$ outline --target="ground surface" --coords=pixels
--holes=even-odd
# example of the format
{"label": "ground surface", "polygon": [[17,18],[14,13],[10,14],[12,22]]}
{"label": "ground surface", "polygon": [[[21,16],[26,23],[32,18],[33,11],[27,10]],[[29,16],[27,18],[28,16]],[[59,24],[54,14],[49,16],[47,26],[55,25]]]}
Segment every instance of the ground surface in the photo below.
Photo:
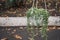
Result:
{"label": "ground surface", "polygon": [[[3,28],[5,27],[0,27],[0,40],[28,40],[29,38],[29,36],[28,35],[25,27],[21,28],[23,27],[14,27],[6,28],[8,27]],[[52,30],[48,32],[48,40],[60,40],[60,30],[55,29],[57,30]],[[35,40],[41,40],[41,36],[37,35],[35,38]]]}

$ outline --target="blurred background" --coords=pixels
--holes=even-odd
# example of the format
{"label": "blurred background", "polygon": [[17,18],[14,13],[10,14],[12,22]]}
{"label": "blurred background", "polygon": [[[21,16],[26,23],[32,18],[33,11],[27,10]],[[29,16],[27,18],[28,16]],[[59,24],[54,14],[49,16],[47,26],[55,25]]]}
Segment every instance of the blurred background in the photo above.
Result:
{"label": "blurred background", "polygon": [[[26,16],[26,11],[30,8],[32,7],[32,0],[28,1],[30,0],[0,0],[0,17],[22,17]],[[13,26],[8,27],[10,26],[6,26],[4,27],[0,26],[0,40],[29,40],[30,38],[27,32],[26,27],[27,26],[18,26],[12,27]],[[46,1],[46,5],[47,9],[50,13],[51,16],[60,16],[60,0],[45,0]],[[53,25],[55,26],[48,26],[47,32],[48,31],[47,33],[48,35],[48,40],[60,40],[60,26]],[[45,5],[44,0],[39,0],[38,1],[38,6],[36,7],[41,8],[45,8]],[[41,36],[42,35],[38,34],[35,36],[35,40],[42,40]],[[36,28],[35,30],[37,30]],[[58,19],[57,18],[57,20],[58,20]]]}
{"label": "blurred background", "polygon": [[[0,0],[0,17],[17,17],[26,16],[26,11],[30,8],[32,7],[32,0]],[[46,7],[50,13],[52,17],[53,16],[60,16],[60,0],[44,0],[46,1],[42,0],[38,0],[38,8],[45,8],[45,1],[46,3]],[[35,0],[35,1],[36,1],[37,0]]]}

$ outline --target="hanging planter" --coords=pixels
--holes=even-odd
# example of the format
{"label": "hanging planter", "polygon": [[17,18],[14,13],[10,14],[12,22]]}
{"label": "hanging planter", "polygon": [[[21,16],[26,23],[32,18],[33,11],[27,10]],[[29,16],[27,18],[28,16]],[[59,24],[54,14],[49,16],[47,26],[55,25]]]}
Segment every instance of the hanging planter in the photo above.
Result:
{"label": "hanging planter", "polygon": [[[42,36],[43,40],[47,40],[47,31],[48,23],[49,13],[46,8],[46,1],[44,0],[45,4],[45,9],[42,8],[38,9],[37,7],[38,1],[36,0],[36,8],[34,5],[35,5],[34,2],[35,4],[35,0],[33,0],[33,4],[31,8],[28,10],[26,14],[27,14],[27,31],[32,34],[30,35],[31,37],[31,39],[29,40],[36,40],[34,38],[36,34],[35,30],[36,32],[35,27],[35,25],[37,29],[38,27],[37,31],[38,29],[38,35],[40,31],[41,35],[41,38]],[[40,29],[40,27],[41,25],[42,27],[41,28],[43,29]]]}
{"label": "hanging planter", "polygon": [[40,8],[40,9],[34,7],[30,8],[27,12],[27,31],[31,32],[32,34],[31,33],[32,40],[34,40],[34,36],[35,34],[34,30],[35,32],[34,27],[35,25],[37,28],[41,26],[42,26],[42,29],[38,31],[42,32],[41,33],[41,37],[42,36],[44,40],[47,40],[47,35],[46,31],[47,33],[48,21],[49,13],[46,9]]}

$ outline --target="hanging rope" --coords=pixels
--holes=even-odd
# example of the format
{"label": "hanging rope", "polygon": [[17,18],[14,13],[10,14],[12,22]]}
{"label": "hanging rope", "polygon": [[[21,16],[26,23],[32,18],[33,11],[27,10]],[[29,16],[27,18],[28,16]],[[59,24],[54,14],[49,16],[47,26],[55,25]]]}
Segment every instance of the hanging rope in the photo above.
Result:
{"label": "hanging rope", "polygon": [[[37,9],[38,4],[38,0],[33,0],[32,8],[33,7],[36,7]],[[35,4],[35,2],[36,2],[36,3]],[[35,5],[36,5],[37,6],[35,6]]]}
{"label": "hanging rope", "polygon": [[36,0],[36,9],[38,5],[38,0]]}
{"label": "hanging rope", "polygon": [[35,0],[33,0],[32,8],[33,7],[34,7]]}
{"label": "hanging rope", "polygon": [[47,7],[46,0],[44,0],[45,8],[47,11]]}

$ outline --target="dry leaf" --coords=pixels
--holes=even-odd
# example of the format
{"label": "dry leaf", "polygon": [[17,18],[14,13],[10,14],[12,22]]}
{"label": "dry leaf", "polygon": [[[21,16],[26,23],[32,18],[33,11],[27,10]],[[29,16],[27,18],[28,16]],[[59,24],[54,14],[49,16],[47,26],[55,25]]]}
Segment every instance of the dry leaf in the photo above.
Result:
{"label": "dry leaf", "polygon": [[3,40],[7,40],[7,38],[2,38],[4,39],[0,39]]}
{"label": "dry leaf", "polygon": [[17,39],[21,39],[23,38],[19,35],[15,35],[13,36]]}
{"label": "dry leaf", "polygon": [[12,30],[15,32],[16,32],[16,29]]}
{"label": "dry leaf", "polygon": [[23,27],[21,27],[19,28],[23,30]]}

